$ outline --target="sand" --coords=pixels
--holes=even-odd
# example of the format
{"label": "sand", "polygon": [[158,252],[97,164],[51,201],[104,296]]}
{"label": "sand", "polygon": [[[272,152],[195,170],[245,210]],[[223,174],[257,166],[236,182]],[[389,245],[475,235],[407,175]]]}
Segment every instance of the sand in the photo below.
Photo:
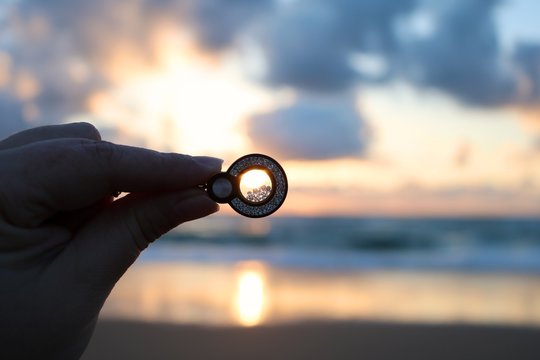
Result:
{"label": "sand", "polygon": [[285,325],[249,328],[229,327],[207,327],[109,320],[101,320],[82,360],[131,359],[234,359],[238,360],[295,359],[425,359],[441,360],[448,359],[517,359],[521,360],[540,359],[540,328],[451,325],[423,325],[351,322],[309,322]]}

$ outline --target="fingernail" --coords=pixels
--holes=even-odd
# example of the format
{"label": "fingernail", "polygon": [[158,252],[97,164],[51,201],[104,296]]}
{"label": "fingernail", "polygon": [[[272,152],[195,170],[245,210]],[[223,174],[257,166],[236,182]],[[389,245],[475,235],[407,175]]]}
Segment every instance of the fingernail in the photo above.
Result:
{"label": "fingernail", "polygon": [[199,164],[205,167],[211,168],[212,169],[221,170],[221,168],[223,163],[223,159],[221,159],[213,157],[203,156],[196,156],[192,158]]}

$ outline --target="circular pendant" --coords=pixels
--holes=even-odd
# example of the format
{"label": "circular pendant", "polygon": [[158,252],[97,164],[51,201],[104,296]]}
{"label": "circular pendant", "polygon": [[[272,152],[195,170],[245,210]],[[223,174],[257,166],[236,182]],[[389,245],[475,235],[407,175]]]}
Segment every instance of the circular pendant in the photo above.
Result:
{"label": "circular pendant", "polygon": [[213,200],[219,203],[228,203],[236,212],[247,217],[257,218],[267,216],[276,211],[284,203],[288,189],[288,185],[286,175],[283,169],[274,159],[262,154],[251,154],[242,157],[235,161],[226,172],[215,175],[208,181],[206,188],[209,195]]}

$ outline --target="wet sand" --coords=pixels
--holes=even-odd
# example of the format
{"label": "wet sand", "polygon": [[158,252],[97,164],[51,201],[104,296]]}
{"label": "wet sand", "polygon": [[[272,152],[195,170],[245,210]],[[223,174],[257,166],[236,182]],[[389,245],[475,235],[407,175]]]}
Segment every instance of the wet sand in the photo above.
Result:
{"label": "wet sand", "polygon": [[246,325],[264,325],[314,320],[401,323],[423,323],[526,326],[540,327],[540,276],[524,274],[509,274],[409,271],[328,271],[276,268],[257,262],[245,262],[234,264],[178,263],[143,263],[132,267],[116,286],[101,312],[102,319],[126,319],[138,321],[227,326]]}
{"label": "wet sand", "polygon": [[[321,271],[275,268],[259,262],[243,262],[238,264],[174,263],[143,263],[132,268],[117,285],[105,305],[94,337],[83,360],[132,359],[234,359],[238,360],[295,359],[396,359],[433,360],[456,359],[492,360],[503,359],[540,359],[540,277],[524,274],[457,273],[409,271]],[[259,325],[245,328],[240,325]]]}
{"label": "wet sand", "polygon": [[540,328],[455,325],[423,325],[351,322],[308,322],[285,325],[265,326],[249,328],[235,327],[208,327],[111,320],[101,320],[82,360],[132,359],[235,359],[239,360],[302,359],[433,359],[441,360],[448,359],[518,359],[523,360],[540,358]]}

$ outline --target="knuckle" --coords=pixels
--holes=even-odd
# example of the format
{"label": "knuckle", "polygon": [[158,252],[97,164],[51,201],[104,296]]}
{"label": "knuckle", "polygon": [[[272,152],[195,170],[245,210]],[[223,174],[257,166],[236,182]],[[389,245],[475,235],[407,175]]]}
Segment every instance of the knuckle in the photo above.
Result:
{"label": "knuckle", "polygon": [[87,122],[82,122],[74,124],[76,125],[79,129],[83,137],[94,140],[100,141],[101,139],[101,135],[98,129],[93,125]]}
{"label": "knuckle", "polygon": [[192,156],[183,154],[171,154],[171,156],[175,156],[177,161],[182,164],[182,172],[188,176],[189,177],[197,173],[200,169],[196,162],[194,160]]}
{"label": "knuckle", "polygon": [[92,142],[83,142],[82,145],[85,151],[90,155],[92,159],[100,163],[104,166],[111,164],[118,155],[118,151],[115,145],[109,142],[103,141],[96,141]]}
{"label": "knuckle", "polygon": [[112,143],[104,141],[82,141],[81,145],[86,153],[86,155],[90,157],[89,162],[95,164],[96,169],[97,167],[101,173],[105,175],[109,182],[109,187],[111,192],[118,190],[118,187],[114,178],[115,177],[110,176],[111,170],[120,159],[122,155],[117,146]]}

